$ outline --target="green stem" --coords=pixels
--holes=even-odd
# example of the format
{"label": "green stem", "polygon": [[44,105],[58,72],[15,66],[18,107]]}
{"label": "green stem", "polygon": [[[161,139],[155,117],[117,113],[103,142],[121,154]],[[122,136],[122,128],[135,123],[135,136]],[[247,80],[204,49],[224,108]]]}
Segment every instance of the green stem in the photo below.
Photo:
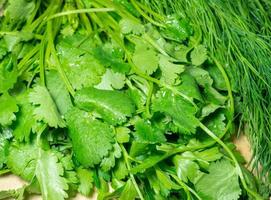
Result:
{"label": "green stem", "polygon": [[[199,196],[198,195],[192,188],[187,185],[177,176],[173,174],[170,174],[179,184],[181,186],[185,189],[192,193],[198,200],[202,200],[203,199]],[[190,196],[189,194],[189,198],[190,200]]]}
{"label": "green stem", "polygon": [[47,25],[48,43],[48,47],[51,51],[53,57],[56,63],[56,67],[58,72],[60,75],[60,76],[64,82],[66,86],[66,87],[71,95],[74,96],[75,92],[65,73],[61,66],[60,62],[58,58],[54,44],[54,41],[52,27],[52,20],[48,21]]}
{"label": "green stem", "polygon": [[158,22],[157,22],[150,17],[145,13],[141,9],[134,0],[131,0],[131,2],[137,11],[148,21],[154,25],[158,26],[159,27],[165,27],[164,25]]}
{"label": "green stem", "polygon": [[153,92],[153,84],[151,81],[150,85],[147,98],[146,103],[146,112],[147,118],[150,118],[151,117],[150,108],[151,99]]}
{"label": "green stem", "polygon": [[44,62],[45,46],[45,36],[42,40],[40,50],[39,64],[40,66],[40,77],[42,85],[45,86],[45,69]]}
{"label": "green stem", "polygon": [[[129,160],[129,156],[126,150],[122,144],[120,144],[120,146],[122,150],[124,158],[128,171],[132,170],[131,169],[131,166]],[[140,199],[143,200],[144,200],[144,198],[137,184],[133,174],[129,173],[131,180],[138,194]]]}
{"label": "green stem", "polygon": [[110,12],[115,10],[112,8],[90,8],[88,9],[79,9],[66,11],[54,14],[47,18],[47,20],[50,20],[58,17],[74,14],[88,13],[99,12]]}

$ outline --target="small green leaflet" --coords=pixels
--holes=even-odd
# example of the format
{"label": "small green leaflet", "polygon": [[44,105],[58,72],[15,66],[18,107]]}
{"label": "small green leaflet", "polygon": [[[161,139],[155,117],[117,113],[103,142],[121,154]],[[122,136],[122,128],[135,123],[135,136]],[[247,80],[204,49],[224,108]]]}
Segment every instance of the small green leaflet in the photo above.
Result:
{"label": "small green leaflet", "polygon": [[121,30],[121,31],[123,34],[127,34],[132,33],[138,35],[143,33],[144,31],[144,26],[141,24],[137,22],[130,19],[121,19],[119,23]]}
{"label": "small green leaflet", "polygon": [[107,90],[122,89],[124,87],[126,78],[124,74],[118,73],[113,72],[111,69],[107,69],[105,73],[102,77],[102,78],[101,82],[97,85],[96,84],[95,88],[100,89]]}
{"label": "small green leaflet", "polygon": [[100,163],[104,157],[108,155],[109,151],[113,148],[113,143],[114,141],[112,128],[108,125],[96,119],[92,119],[92,117],[86,112],[75,108],[71,110],[66,114],[66,116],[69,135],[72,141],[73,150],[76,158],[84,167],[91,167],[95,165]]}
{"label": "small green leaflet", "polygon": [[103,159],[100,165],[102,170],[105,171],[109,171],[113,166],[114,168],[116,161],[114,160],[121,157],[121,149],[118,143],[115,143],[113,146],[113,150],[110,152],[108,156]]}
{"label": "small green leaflet", "polygon": [[135,51],[133,55],[132,59],[137,68],[142,72],[148,75],[149,75],[156,71],[158,67],[158,65],[159,59],[157,54],[153,48],[145,43],[146,42],[138,41],[137,41],[135,45]]}
{"label": "small green leaflet", "polygon": [[17,105],[19,106],[19,111],[16,116],[16,120],[13,125],[14,129],[13,134],[18,141],[24,141],[28,142],[30,139],[30,135],[31,131],[34,126],[36,122],[33,112],[34,112],[34,108],[30,103],[28,97],[28,93],[25,93],[25,94],[18,97],[16,101],[21,102]]}
{"label": "small green leaflet", "polygon": [[173,64],[175,63],[171,62],[171,59],[163,55],[159,55],[159,68],[161,69],[162,73],[161,79],[160,80],[170,85],[176,85],[179,83],[178,80],[179,74],[183,72],[185,70],[185,66],[180,64]]}
{"label": "small green leaflet", "polygon": [[133,103],[127,95],[123,93],[118,91],[100,90],[93,88],[84,88],[84,89],[77,91],[75,97],[75,103],[78,108],[88,111],[94,111],[101,115],[101,119],[102,118],[107,122],[113,125],[120,124],[126,121],[128,116],[129,118],[135,111],[135,107]]}
{"label": "small green leaflet", "polygon": [[15,84],[17,80],[17,76],[18,74],[17,70],[14,66],[14,65],[13,61],[11,57],[5,57],[3,61],[0,62],[0,93],[4,93],[4,92],[8,91],[8,89],[12,88],[14,84]]}
{"label": "small green leaflet", "polygon": [[228,160],[221,160],[223,161],[218,161],[215,163],[211,164],[209,170],[209,174],[205,174],[196,184],[196,189],[203,200],[238,200],[240,195],[241,195],[241,190],[239,184],[238,176],[236,170]]}
{"label": "small green leaflet", "polygon": [[36,106],[34,109],[34,114],[35,118],[39,121],[44,121],[42,122],[48,123],[49,126],[57,128],[58,127],[65,127],[65,123],[63,119],[62,119],[54,101],[53,100],[49,92],[46,87],[37,85],[30,93],[29,95],[29,99],[32,104]]}
{"label": "small green leaflet", "polygon": [[202,45],[198,45],[200,46],[196,46],[191,53],[191,60],[193,65],[198,66],[204,63],[208,57],[207,54],[207,49]]}
{"label": "small green leaflet", "polygon": [[143,143],[147,143],[152,144],[165,142],[166,140],[166,139],[163,132],[160,130],[153,127],[150,122],[139,119],[135,124],[135,130],[134,134],[136,141]]}
{"label": "small green leaflet", "polygon": [[108,43],[101,46],[99,46],[93,49],[93,54],[96,59],[104,66],[110,68],[115,72],[121,73],[124,74],[128,73],[130,70],[130,65],[123,61],[124,54],[122,50],[120,48],[116,47],[109,43]]}
{"label": "small green leaflet", "polygon": [[93,177],[94,173],[92,171],[82,168],[78,168],[77,171],[77,175],[79,179],[79,186],[78,191],[82,194],[86,196],[88,196],[92,193],[93,189],[93,181],[94,181]]}
{"label": "small green leaflet", "polygon": [[14,97],[11,96],[7,93],[6,93],[1,96],[0,97],[0,123],[2,126],[6,126],[11,124],[13,120],[17,119],[14,113],[19,111],[19,109],[17,105],[17,103]]}

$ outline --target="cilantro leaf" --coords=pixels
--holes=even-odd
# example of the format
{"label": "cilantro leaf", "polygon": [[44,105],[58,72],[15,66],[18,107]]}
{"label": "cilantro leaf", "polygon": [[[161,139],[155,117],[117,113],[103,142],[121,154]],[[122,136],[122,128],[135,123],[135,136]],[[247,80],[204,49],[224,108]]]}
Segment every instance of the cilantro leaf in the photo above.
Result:
{"label": "cilantro leaf", "polygon": [[213,83],[213,79],[210,77],[209,72],[199,67],[190,67],[188,70],[188,71],[195,79],[198,84],[203,87],[210,85],[214,84]]}
{"label": "cilantro leaf", "polygon": [[109,69],[107,69],[105,73],[102,77],[102,80],[99,84],[95,86],[95,88],[100,89],[107,90],[122,89],[124,87],[126,78],[124,74],[118,73],[116,73]]}
{"label": "cilantro leaf", "polygon": [[137,192],[134,186],[134,185],[130,179],[126,182],[126,183],[119,199],[122,200],[132,200],[136,199],[137,195]]}
{"label": "cilantro leaf", "polygon": [[137,130],[133,133],[135,137],[138,142],[154,144],[155,143],[161,143],[166,141],[166,139],[163,132],[160,130],[153,127],[150,122],[139,119],[141,120],[136,121],[135,126],[135,130]]}
{"label": "cilantro leaf", "polygon": [[198,100],[202,102],[203,100],[201,93],[197,84],[195,80],[191,75],[187,73],[183,73],[182,75],[181,73],[181,83],[178,87],[177,85],[178,90],[182,92],[184,94],[188,96]]}
{"label": "cilantro leaf", "polygon": [[226,119],[225,115],[221,112],[219,112],[212,116],[212,118],[206,120],[205,124],[208,128],[209,129],[214,133],[219,136],[219,135],[223,135],[226,129],[226,125],[224,121],[226,120]]}
{"label": "cilantro leaf", "polygon": [[11,124],[13,120],[15,120],[16,119],[15,112],[18,112],[19,108],[18,108],[16,100],[11,96],[7,93],[6,93],[1,96],[0,97],[0,124],[3,126],[7,126]]}
{"label": "cilantro leaf", "polygon": [[191,60],[193,65],[198,66],[202,64],[206,61],[207,57],[207,51],[206,47],[202,45],[199,45],[195,47],[191,53]]}
{"label": "cilantro leaf", "polygon": [[174,164],[176,168],[177,176],[183,181],[187,183],[189,179],[192,183],[195,183],[202,173],[198,164],[191,159],[186,158],[180,155],[176,155],[173,159]]}
{"label": "cilantro leaf", "polygon": [[123,34],[127,34],[132,33],[138,35],[143,33],[144,31],[144,26],[141,24],[137,22],[127,18],[128,19],[122,18],[124,19],[121,19],[119,23],[121,30],[121,31]]}
{"label": "cilantro leaf", "polygon": [[125,63],[123,59],[124,55],[123,51],[120,48],[116,47],[109,43],[108,43],[101,46],[97,46],[99,47],[94,48],[93,53],[96,59],[103,65],[110,68],[115,72],[126,74],[127,73],[130,71],[130,67],[128,63]]}
{"label": "cilantro leaf", "polygon": [[118,91],[100,90],[93,88],[84,88],[84,89],[77,91],[75,95],[75,104],[81,109],[88,111],[94,111],[100,114],[103,119],[107,122],[113,125],[120,124],[126,121],[128,117],[132,116],[135,110],[135,107],[133,103],[127,95],[123,93]]}
{"label": "cilantro leaf", "polygon": [[16,120],[13,125],[14,129],[13,130],[13,134],[18,141],[24,141],[28,142],[30,139],[30,135],[31,131],[34,126],[36,122],[35,118],[34,117],[34,108],[30,103],[28,100],[28,93],[25,93],[25,94],[18,97],[17,97],[19,104],[19,111],[16,115]]}
{"label": "cilantro leaf", "polygon": [[6,164],[8,156],[8,152],[10,144],[9,138],[10,139],[12,138],[12,134],[10,130],[11,129],[5,129],[1,132],[0,133],[0,169],[2,169],[4,165],[5,164]]}
{"label": "cilantro leaf", "polygon": [[[65,72],[68,78],[72,85],[75,89],[79,89],[83,87],[87,87],[96,85],[101,81],[101,77],[105,71],[104,67],[97,61],[91,53],[89,49],[92,45],[91,44],[91,40],[84,36],[77,34],[65,38],[61,40],[57,45],[58,54],[59,54],[60,61]],[[88,49],[85,45],[89,45]]]}
{"label": "cilantro leaf", "polygon": [[158,67],[159,58],[158,58],[157,54],[153,48],[145,43],[141,41],[137,41],[135,46],[135,50],[132,59],[134,63],[139,69],[139,70],[148,75],[149,75],[156,71]]}
{"label": "cilantro leaf", "polygon": [[66,116],[69,135],[72,141],[73,150],[76,158],[84,167],[91,167],[95,164],[99,164],[105,156],[107,156],[109,152],[113,147],[113,142],[114,142],[112,130],[110,126],[96,119],[92,119],[87,112],[75,108],[71,110],[66,114]]}
{"label": "cilantro leaf", "polygon": [[69,93],[66,88],[65,85],[58,75],[57,71],[51,70],[50,71],[46,73],[46,85],[51,96],[56,105],[57,108],[60,114],[63,115],[72,107],[72,103],[70,98]]}
{"label": "cilantro leaf", "polygon": [[116,138],[119,144],[120,143],[125,143],[129,142],[130,137],[129,132],[130,134],[130,129],[125,127],[118,127],[114,130],[116,130]]}
{"label": "cilantro leaf", "polygon": [[34,1],[20,0],[10,0],[8,5],[6,9],[5,15],[10,22],[11,23],[15,23],[22,22],[28,19],[30,15],[31,15],[35,8],[35,3]]}
{"label": "cilantro leaf", "polygon": [[79,185],[78,190],[82,195],[89,196],[93,190],[93,186],[94,178],[93,180],[94,173],[92,171],[82,168],[78,168],[77,171],[77,175],[79,179]]}
{"label": "cilantro leaf", "polygon": [[37,86],[33,88],[33,92],[32,90],[29,95],[29,99],[32,104],[36,106],[34,109],[34,117],[39,121],[43,121],[49,125],[49,126],[57,128],[58,127],[64,127],[65,125],[64,121],[61,117],[59,113],[55,103],[46,87],[37,85]]}
{"label": "cilantro leaf", "polygon": [[190,25],[187,20],[183,19],[180,19],[178,16],[174,15],[169,15],[166,19],[165,23],[166,25],[166,26],[162,31],[163,36],[171,40],[178,41],[176,42],[181,42],[186,39],[190,36],[192,35],[193,31],[192,27]]}
{"label": "cilantro leaf", "polygon": [[225,160],[223,160],[211,164],[209,170],[209,174],[205,174],[196,184],[196,189],[203,200],[215,200],[219,199],[224,200],[238,200],[240,195],[241,195],[241,190],[239,184],[237,171],[236,170],[229,161]]}
{"label": "cilantro leaf", "polygon": [[37,147],[33,145],[14,144],[10,146],[7,160],[7,164],[8,166],[14,174],[18,175],[24,179],[24,180],[31,181],[31,179],[35,176],[35,172],[38,148]]}
{"label": "cilantro leaf", "polygon": [[15,83],[16,83],[17,79],[18,72],[17,71],[16,67],[14,67],[14,65],[13,61],[11,57],[7,57],[2,61],[0,63],[0,93],[2,93],[8,91],[8,89],[12,88]]}
{"label": "cilantro leaf", "polygon": [[153,105],[152,107],[154,112],[160,112],[172,118],[174,124],[180,129],[181,133],[189,134],[194,133],[195,133],[197,127],[199,123],[198,119],[195,116],[197,109],[189,102],[188,102],[181,97],[174,94],[171,91],[167,90],[162,90],[157,93],[156,97],[153,101]]}
{"label": "cilantro leaf", "polygon": [[167,56],[160,55],[159,58],[159,66],[162,72],[162,75],[160,80],[170,85],[176,85],[178,84],[178,80],[179,74],[183,72],[185,70],[185,66],[180,64],[175,64],[170,61],[170,58],[165,57]]}
{"label": "cilantro leaf", "polygon": [[64,169],[62,165],[58,160],[58,159],[55,154],[49,151],[44,151],[40,149],[39,150],[38,157],[36,165],[35,173],[40,186],[41,191],[42,195],[42,199],[47,200],[55,199],[62,200],[63,200],[68,197],[67,193],[64,191],[68,189],[68,185],[66,181],[63,177],[64,173]]}
{"label": "cilantro leaf", "polygon": [[115,160],[116,158],[120,158],[121,156],[121,149],[119,145],[117,144],[119,143],[115,143],[113,146],[113,151],[110,152],[108,156],[103,159],[100,165],[102,170],[107,171],[108,171],[113,167],[114,167],[116,162]]}

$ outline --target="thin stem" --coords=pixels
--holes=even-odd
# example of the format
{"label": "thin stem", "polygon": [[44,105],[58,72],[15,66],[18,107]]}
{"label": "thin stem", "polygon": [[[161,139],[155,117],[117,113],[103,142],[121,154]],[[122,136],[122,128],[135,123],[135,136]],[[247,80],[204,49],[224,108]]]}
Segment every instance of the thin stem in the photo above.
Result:
{"label": "thin stem", "polygon": [[[192,193],[198,200],[202,200],[203,199],[199,196],[198,195],[194,190],[187,185],[177,176],[173,174],[170,174],[180,185],[181,186],[185,189]],[[190,196],[189,194],[189,199],[191,199]]]}
{"label": "thin stem", "polygon": [[64,82],[66,86],[66,87],[71,95],[74,96],[75,92],[65,73],[61,66],[60,62],[58,58],[54,44],[54,41],[52,29],[52,21],[48,21],[47,25],[48,39],[48,47],[51,51],[53,57],[56,63],[56,67],[58,72],[59,72],[60,76]]}
{"label": "thin stem", "polygon": [[41,44],[40,53],[39,63],[40,67],[40,77],[42,85],[45,86],[45,69],[44,62],[45,46],[45,36],[42,40]]}
{"label": "thin stem", "polygon": [[153,93],[153,84],[151,81],[150,85],[147,98],[146,103],[146,113],[148,118],[152,117],[151,116],[150,109],[151,98]]}
{"label": "thin stem", "polygon": [[[129,160],[129,156],[126,150],[122,144],[120,144],[120,146],[122,150],[124,158],[128,171],[132,170],[131,169],[131,166]],[[138,194],[140,199],[143,200],[144,200],[144,198],[137,184],[133,174],[129,173],[131,180]]]}
{"label": "thin stem", "polygon": [[114,11],[114,8],[90,8],[88,9],[79,9],[66,11],[54,14],[47,18],[47,20],[49,20],[59,17],[68,15],[77,14],[85,13],[102,12],[110,12]]}
{"label": "thin stem", "polygon": [[131,2],[135,8],[146,20],[155,25],[159,27],[165,27],[164,25],[160,23],[155,21],[145,13],[141,9],[134,0],[131,0]]}

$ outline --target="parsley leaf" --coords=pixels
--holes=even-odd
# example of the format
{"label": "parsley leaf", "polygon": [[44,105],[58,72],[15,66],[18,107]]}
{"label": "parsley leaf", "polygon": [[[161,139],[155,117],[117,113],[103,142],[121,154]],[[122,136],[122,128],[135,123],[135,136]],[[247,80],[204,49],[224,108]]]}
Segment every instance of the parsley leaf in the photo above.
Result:
{"label": "parsley leaf", "polygon": [[114,141],[113,137],[112,128],[108,125],[96,119],[92,119],[88,113],[78,109],[74,108],[74,109],[70,110],[66,115],[68,129],[69,135],[72,141],[73,150],[76,158],[84,167],[91,167],[95,165],[93,164],[98,164],[102,161],[103,157],[107,156],[109,152],[113,147],[113,143]]}
{"label": "parsley leaf", "polygon": [[42,197],[45,200],[49,200],[54,199],[63,200],[68,197],[67,193],[64,191],[68,189],[68,185],[65,178],[63,178],[64,172],[63,165],[59,162],[57,157],[52,152],[39,149],[38,157],[36,167],[35,173],[41,189]]}
{"label": "parsley leaf", "polygon": [[49,92],[46,87],[37,85],[37,86],[33,88],[33,92],[32,90],[29,95],[29,99],[32,104],[36,106],[34,109],[34,117],[39,121],[43,121],[52,127],[62,127],[66,126],[64,121],[61,117],[55,103],[54,102]]}
{"label": "parsley leaf", "polygon": [[11,96],[7,93],[6,93],[1,96],[0,97],[0,124],[3,126],[7,126],[11,124],[14,119],[15,121],[16,117],[15,112],[18,112],[19,108],[18,108],[16,100]]}
{"label": "parsley leaf", "polygon": [[105,73],[102,77],[102,80],[99,84],[95,86],[95,88],[100,89],[107,90],[122,89],[124,87],[126,78],[124,74],[118,73],[116,73],[109,69],[107,69]]}
{"label": "parsley leaf", "polygon": [[209,170],[209,174],[205,174],[196,184],[196,188],[199,193],[200,196],[205,200],[215,200],[219,199],[224,200],[238,200],[240,195],[241,195],[241,190],[239,184],[238,177],[236,169],[232,166],[230,162],[226,160],[221,160],[223,161],[218,161],[215,163],[211,164]]}
{"label": "parsley leaf", "polygon": [[139,69],[139,70],[148,75],[149,75],[156,71],[158,67],[158,65],[159,59],[157,54],[153,48],[145,43],[146,42],[138,41],[137,40],[135,47],[135,51],[133,55],[132,59],[134,63]]}
{"label": "parsley leaf", "polygon": [[100,90],[93,88],[84,88],[84,89],[77,91],[75,97],[75,103],[78,107],[87,111],[94,111],[101,115],[102,118],[107,122],[113,125],[124,123],[127,119],[129,117],[135,112],[135,106],[127,95],[123,93],[118,91]]}
{"label": "parsley leaf", "polygon": [[191,60],[193,65],[198,66],[202,64],[206,61],[207,57],[207,49],[202,45],[198,45],[200,46],[196,46],[191,53]]}
{"label": "parsley leaf", "polygon": [[174,94],[171,91],[167,90],[162,90],[157,93],[156,97],[153,101],[153,105],[152,107],[154,112],[160,112],[165,114],[172,118],[174,124],[180,129],[181,133],[188,134],[195,133],[197,127],[199,123],[198,119],[195,116],[197,109],[189,102],[188,102],[181,97]]}
{"label": "parsley leaf", "polygon": [[93,177],[94,173],[92,171],[82,168],[78,168],[77,171],[77,175],[79,179],[79,186],[78,191],[82,194],[86,196],[89,196],[93,190],[93,181],[94,181]]}

